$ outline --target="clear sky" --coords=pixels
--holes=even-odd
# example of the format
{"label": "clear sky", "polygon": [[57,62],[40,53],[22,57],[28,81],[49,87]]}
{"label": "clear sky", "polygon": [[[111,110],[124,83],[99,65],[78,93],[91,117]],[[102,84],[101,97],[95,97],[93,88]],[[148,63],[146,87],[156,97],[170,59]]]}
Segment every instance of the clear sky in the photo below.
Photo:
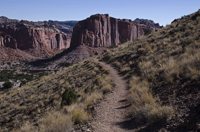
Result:
{"label": "clear sky", "polygon": [[9,18],[14,19],[34,21],[53,20],[65,21],[66,20],[83,20],[91,15],[99,13],[102,14],[108,13],[110,16],[118,18],[134,19],[137,18],[151,19],[163,25],[170,24],[173,20],[182,16],[190,14],[200,9],[200,0],[0,0],[0,16],[6,16]]}

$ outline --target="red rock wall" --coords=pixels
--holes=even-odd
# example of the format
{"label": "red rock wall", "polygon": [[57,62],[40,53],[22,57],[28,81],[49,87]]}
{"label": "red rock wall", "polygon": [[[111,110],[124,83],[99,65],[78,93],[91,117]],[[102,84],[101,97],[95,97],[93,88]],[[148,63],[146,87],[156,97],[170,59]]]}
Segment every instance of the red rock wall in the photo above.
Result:
{"label": "red rock wall", "polygon": [[58,49],[66,49],[70,47],[70,43],[71,39],[65,34],[56,29],[48,27],[47,28],[38,26],[35,26],[30,24],[19,22],[21,23],[19,23],[15,25],[0,25],[0,31],[2,31],[10,35],[11,37],[16,39],[17,47],[18,48],[22,50],[25,50],[31,48],[39,49],[39,48]]}
{"label": "red rock wall", "polygon": [[108,15],[102,15],[98,14],[90,17],[85,20],[81,21],[74,27],[72,36],[71,45],[72,47],[80,45],[87,45],[91,47],[109,47],[112,45],[118,45],[122,43],[124,41],[131,41],[145,34],[144,33],[143,29],[137,24],[133,24],[131,20],[121,20],[113,18]]}
{"label": "red rock wall", "polygon": [[10,47],[16,49],[17,48],[17,44],[16,40],[9,35],[2,32],[0,32],[0,46]]}

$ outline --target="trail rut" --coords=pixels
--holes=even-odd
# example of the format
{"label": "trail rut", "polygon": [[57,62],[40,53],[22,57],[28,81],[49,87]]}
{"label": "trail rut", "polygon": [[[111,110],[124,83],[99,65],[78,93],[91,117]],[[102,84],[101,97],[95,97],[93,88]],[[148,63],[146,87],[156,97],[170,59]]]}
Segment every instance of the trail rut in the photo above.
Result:
{"label": "trail rut", "polygon": [[117,70],[116,70],[111,66],[110,65],[103,62],[97,61],[99,60],[95,58],[94,60],[95,62],[99,62],[101,64],[110,71],[110,74],[113,80],[116,85],[112,92],[104,96],[106,97],[96,106],[95,105],[96,116],[92,123],[92,125],[94,129],[95,132],[124,132],[131,131],[124,128],[120,127],[121,126],[116,124],[119,124],[121,122],[125,122],[126,120],[130,120],[126,117],[129,115],[129,111],[130,105],[127,100],[127,95],[128,91],[126,82],[123,78],[123,77],[118,74]]}

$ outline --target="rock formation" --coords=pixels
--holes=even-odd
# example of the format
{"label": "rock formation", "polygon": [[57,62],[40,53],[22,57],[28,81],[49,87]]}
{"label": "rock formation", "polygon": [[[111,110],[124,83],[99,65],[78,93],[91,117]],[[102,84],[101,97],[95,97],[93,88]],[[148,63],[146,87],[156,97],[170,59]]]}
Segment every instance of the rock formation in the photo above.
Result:
{"label": "rock formation", "polygon": [[[73,28],[78,22],[79,21],[56,21],[51,20],[47,21],[45,21],[31,22],[33,21],[29,22],[35,25],[40,26],[49,25],[54,26],[58,29],[66,34],[71,37],[72,36]],[[14,19],[10,19],[4,16],[1,16],[0,19],[0,23],[11,23],[15,22],[16,23],[21,21]]]}
{"label": "rock formation", "polygon": [[31,48],[40,49],[38,48],[57,49],[65,49],[69,47],[70,45],[70,37],[69,37],[65,34],[61,32],[55,28],[51,27],[40,26],[36,26],[27,21],[22,21],[18,23],[12,23],[8,24],[2,23],[4,24],[0,24],[0,31],[1,31],[9,35],[16,40],[16,44],[15,47],[12,46],[11,48],[17,48],[23,50],[25,50]]}
{"label": "rock formation", "polygon": [[78,24],[74,27],[72,37],[71,43],[71,47],[75,47],[79,45],[86,45],[92,47],[111,47],[109,46],[114,45],[116,46],[120,44],[125,41],[131,41],[145,34],[142,28],[142,27],[137,24],[135,24],[130,20],[124,20],[116,19],[111,17],[110,18],[108,14],[103,15],[99,14],[96,14],[82,21],[79,21]]}
{"label": "rock formation", "polygon": [[66,49],[70,47],[70,44],[71,38],[64,33],[59,30],[54,26],[45,25],[43,26],[39,26],[32,23],[28,21],[22,21],[18,22],[8,22],[0,23],[0,51],[2,55],[0,59],[11,60],[15,60],[34,59],[35,57],[39,58],[54,55],[63,51],[63,49]]}
{"label": "rock formation", "polygon": [[19,22],[19,20],[14,19],[10,19],[4,16],[1,16],[0,19],[0,23],[6,23],[15,22]]}
{"label": "rock formation", "polygon": [[162,27],[158,24],[160,23],[156,23],[152,20],[144,19],[141,19],[137,18],[132,22],[138,24],[143,28],[144,32],[150,32],[148,33],[156,31],[157,30]]}
{"label": "rock formation", "polygon": [[0,46],[10,47],[14,49],[18,48],[17,47],[17,43],[16,40],[9,35],[5,33],[1,32],[0,33]]}
{"label": "rock formation", "polygon": [[50,20],[48,21],[43,21],[35,22],[31,22],[34,23],[36,25],[42,26],[47,24],[50,25],[54,26],[61,31],[65,33],[69,36],[71,37],[72,36],[73,28],[74,27],[75,27],[78,22],[79,21],[56,21]]}

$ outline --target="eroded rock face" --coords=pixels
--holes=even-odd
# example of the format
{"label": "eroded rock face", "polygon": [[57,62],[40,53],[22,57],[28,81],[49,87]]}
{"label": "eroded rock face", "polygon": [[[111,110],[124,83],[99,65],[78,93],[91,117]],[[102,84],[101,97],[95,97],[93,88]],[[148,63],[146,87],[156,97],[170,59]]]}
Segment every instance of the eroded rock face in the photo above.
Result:
{"label": "eroded rock face", "polygon": [[4,23],[15,22],[19,22],[19,20],[14,19],[10,19],[4,16],[1,16],[0,19],[0,23]]}
{"label": "eroded rock face", "polygon": [[16,49],[17,48],[17,44],[16,40],[9,35],[3,32],[0,32],[0,46],[11,47],[11,48]]}
{"label": "eroded rock face", "polygon": [[13,23],[5,24],[7,23],[0,24],[0,31],[1,31],[7,34],[16,40],[16,46],[11,46],[11,48],[17,48],[23,50],[30,49],[28,48],[41,49],[39,48],[48,49],[64,49],[69,48],[70,44],[70,37],[69,37],[65,34],[61,32],[57,29],[53,27],[47,26],[49,25],[43,26],[38,26],[34,25],[27,21],[22,21],[18,23]]}
{"label": "eroded rock face", "polygon": [[66,34],[71,37],[72,36],[73,28],[74,27],[75,27],[78,22],[79,21],[56,21],[50,20],[48,21],[43,21],[35,22],[31,22],[34,23],[36,25],[42,26],[46,24],[54,26],[58,29]]}
{"label": "eroded rock face", "polygon": [[142,28],[142,27],[137,24],[135,24],[130,20],[124,20],[116,19],[111,17],[110,18],[108,14],[102,15],[98,14],[91,16],[91,17],[79,22],[78,23],[74,28],[73,31],[71,43],[71,47],[75,47],[79,45],[86,45],[92,47],[110,47],[111,45],[115,45],[115,46],[120,44],[124,41],[131,41],[145,34]]}
{"label": "eroded rock face", "polygon": [[148,31],[153,32],[161,28],[162,26],[159,25],[159,23],[155,23],[153,20],[143,19],[136,18],[133,22],[134,23],[138,24],[143,28],[144,32]]}

